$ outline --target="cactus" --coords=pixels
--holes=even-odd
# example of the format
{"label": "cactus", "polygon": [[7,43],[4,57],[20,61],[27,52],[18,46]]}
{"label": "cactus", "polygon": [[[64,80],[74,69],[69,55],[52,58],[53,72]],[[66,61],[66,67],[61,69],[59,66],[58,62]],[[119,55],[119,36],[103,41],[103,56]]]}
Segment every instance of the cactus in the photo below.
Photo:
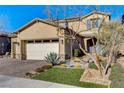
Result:
{"label": "cactus", "polygon": [[48,54],[47,55],[45,58],[46,62],[51,63],[53,65],[57,65],[61,62],[60,61],[59,62],[60,58],[56,53],[52,52]]}

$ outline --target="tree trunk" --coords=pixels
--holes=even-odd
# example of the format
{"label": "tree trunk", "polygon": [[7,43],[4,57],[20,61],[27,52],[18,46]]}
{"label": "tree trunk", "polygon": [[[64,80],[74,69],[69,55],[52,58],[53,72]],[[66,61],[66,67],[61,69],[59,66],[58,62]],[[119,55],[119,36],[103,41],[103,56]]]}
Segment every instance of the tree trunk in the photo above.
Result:
{"label": "tree trunk", "polygon": [[90,57],[94,62],[100,72],[100,73],[103,78],[104,74],[102,68],[100,65],[100,62],[98,62],[99,60],[97,55],[94,56],[86,52],[85,49],[84,50],[79,42],[79,46],[80,48],[84,53],[84,54]]}
{"label": "tree trunk", "polygon": [[109,54],[108,61],[107,65],[106,66],[104,74],[106,75],[110,66],[111,65],[113,56],[114,46],[112,46],[112,47]]}
{"label": "tree trunk", "polygon": [[98,64],[98,68],[102,77],[103,77],[103,70],[100,63],[99,57],[96,50],[96,46],[93,38],[92,37],[93,48],[94,46],[95,56],[96,61],[97,62],[93,61]]}

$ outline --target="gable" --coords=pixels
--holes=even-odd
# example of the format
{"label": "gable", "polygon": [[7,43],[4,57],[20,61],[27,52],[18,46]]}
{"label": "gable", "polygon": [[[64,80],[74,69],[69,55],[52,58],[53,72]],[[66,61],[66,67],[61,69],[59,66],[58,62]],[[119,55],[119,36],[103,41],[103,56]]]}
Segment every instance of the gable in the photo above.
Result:
{"label": "gable", "polygon": [[91,19],[96,18],[101,18],[103,17],[107,20],[105,21],[109,20],[109,17],[111,16],[107,15],[98,13],[94,13],[82,19],[83,20]]}
{"label": "gable", "polygon": [[[110,20],[110,16],[109,15],[101,14],[94,13],[90,15],[89,15],[84,18],[83,17],[81,21],[73,21],[68,23],[70,28],[74,27],[73,28],[73,30],[78,31],[76,30],[81,31],[83,30],[83,31],[87,30],[87,20],[90,20],[96,18],[101,18],[99,19],[105,18],[105,20],[106,22]],[[63,25],[65,24],[60,24]]]}
{"label": "gable", "polygon": [[40,22],[35,22],[35,23],[31,25],[25,29],[18,33],[18,37],[23,40],[27,40],[28,38],[28,40],[35,39],[44,39],[53,38],[57,38],[57,28],[54,26]]}

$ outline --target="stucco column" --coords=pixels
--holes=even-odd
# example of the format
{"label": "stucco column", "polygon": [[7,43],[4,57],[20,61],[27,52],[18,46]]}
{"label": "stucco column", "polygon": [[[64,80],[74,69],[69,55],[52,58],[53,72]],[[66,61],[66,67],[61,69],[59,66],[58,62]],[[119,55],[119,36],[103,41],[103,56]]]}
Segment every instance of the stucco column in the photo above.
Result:
{"label": "stucco column", "polygon": [[59,54],[62,60],[65,60],[65,42],[64,38],[59,38]]}
{"label": "stucco column", "polygon": [[89,39],[92,39],[90,38],[85,38],[84,41],[84,46],[86,51],[88,51],[88,47],[87,43]]}
{"label": "stucco column", "polygon": [[13,58],[14,57],[13,52],[14,52],[13,49],[14,45],[13,47],[13,42],[11,40],[11,58]]}

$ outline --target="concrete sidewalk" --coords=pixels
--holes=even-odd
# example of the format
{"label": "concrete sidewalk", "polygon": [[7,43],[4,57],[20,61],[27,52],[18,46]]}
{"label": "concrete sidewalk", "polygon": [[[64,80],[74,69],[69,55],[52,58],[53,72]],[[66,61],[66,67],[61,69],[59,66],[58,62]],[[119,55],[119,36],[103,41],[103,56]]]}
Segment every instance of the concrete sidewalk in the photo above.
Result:
{"label": "concrete sidewalk", "polygon": [[79,87],[67,85],[55,83],[38,80],[36,80],[21,78],[8,76],[2,75],[0,75],[0,88],[77,88]]}

